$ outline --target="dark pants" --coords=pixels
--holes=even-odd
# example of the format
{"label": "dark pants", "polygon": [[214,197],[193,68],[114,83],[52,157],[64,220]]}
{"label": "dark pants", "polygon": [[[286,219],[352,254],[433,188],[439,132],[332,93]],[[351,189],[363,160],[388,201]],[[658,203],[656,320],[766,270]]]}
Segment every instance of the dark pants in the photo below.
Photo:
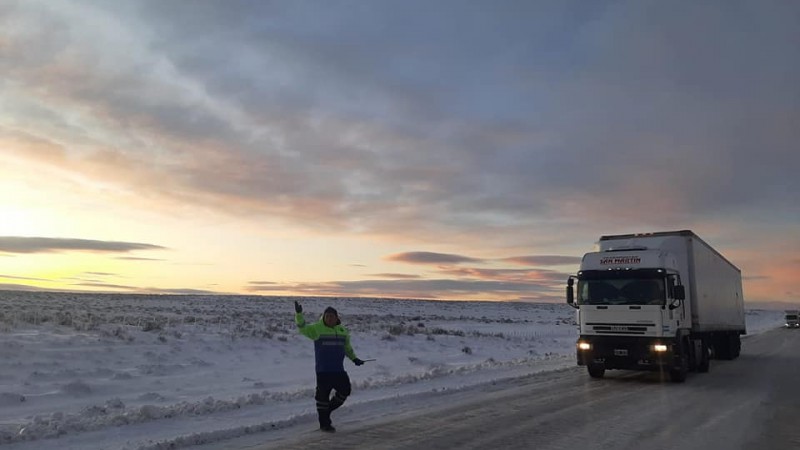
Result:
{"label": "dark pants", "polygon": [[[317,382],[315,398],[320,426],[327,426],[331,425],[330,413],[342,405],[351,392],[351,385],[348,373],[344,372],[319,372],[316,374]],[[330,396],[332,391],[335,391],[333,397]]]}

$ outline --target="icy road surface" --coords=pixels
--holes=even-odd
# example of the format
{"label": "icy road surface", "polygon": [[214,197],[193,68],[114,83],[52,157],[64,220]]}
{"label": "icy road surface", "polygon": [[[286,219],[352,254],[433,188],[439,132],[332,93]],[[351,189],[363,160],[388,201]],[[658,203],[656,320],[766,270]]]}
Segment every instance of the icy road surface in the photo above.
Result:
{"label": "icy road surface", "polygon": [[638,449],[800,449],[800,397],[797,390],[800,379],[800,330],[777,329],[744,339],[742,356],[734,361],[712,361],[711,372],[704,374],[691,373],[684,385],[669,382],[652,373],[608,371],[602,380],[591,380],[583,369],[577,367],[420,399],[407,399],[409,403],[419,402],[418,411],[391,417],[369,418],[370,411],[343,411],[333,418],[339,432],[331,435],[312,430],[315,424],[308,422],[284,431],[282,440],[224,448],[271,449],[482,449],[490,448],[551,450]]}

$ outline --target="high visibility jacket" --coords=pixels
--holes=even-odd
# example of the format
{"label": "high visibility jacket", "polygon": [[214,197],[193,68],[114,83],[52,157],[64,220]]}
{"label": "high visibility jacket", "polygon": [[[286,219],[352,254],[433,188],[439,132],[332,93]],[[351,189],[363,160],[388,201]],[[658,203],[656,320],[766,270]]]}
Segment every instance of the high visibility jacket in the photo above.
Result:
{"label": "high visibility jacket", "polygon": [[357,359],[350,343],[349,333],[345,327],[340,324],[330,327],[326,326],[322,319],[315,323],[307,324],[302,313],[297,313],[295,317],[296,323],[301,334],[313,340],[315,348],[315,362],[316,372],[344,372],[343,360],[346,355],[351,361]]}

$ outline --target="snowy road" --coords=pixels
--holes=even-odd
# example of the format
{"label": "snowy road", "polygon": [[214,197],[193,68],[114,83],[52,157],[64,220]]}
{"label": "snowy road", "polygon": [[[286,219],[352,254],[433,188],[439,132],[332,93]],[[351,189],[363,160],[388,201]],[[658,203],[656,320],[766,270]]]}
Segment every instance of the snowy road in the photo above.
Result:
{"label": "snowy road", "polygon": [[548,449],[652,449],[800,449],[800,407],[796,386],[800,378],[800,331],[778,329],[745,339],[741,357],[734,361],[712,361],[710,374],[691,374],[685,384],[677,384],[660,380],[656,374],[610,371],[603,380],[591,380],[581,367],[540,374],[470,391],[438,395],[428,398],[423,410],[369,420],[369,411],[342,412],[335,422],[340,431],[333,436],[314,431],[302,432],[294,438],[238,448],[265,449],[448,449],[527,448]]}

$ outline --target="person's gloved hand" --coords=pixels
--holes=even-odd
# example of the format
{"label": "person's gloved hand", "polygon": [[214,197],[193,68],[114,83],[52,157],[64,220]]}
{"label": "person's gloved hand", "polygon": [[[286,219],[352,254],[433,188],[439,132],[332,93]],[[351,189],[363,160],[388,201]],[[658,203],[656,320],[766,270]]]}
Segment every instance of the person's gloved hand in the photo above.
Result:
{"label": "person's gloved hand", "polygon": [[356,366],[360,366],[364,364],[364,361],[358,358],[357,358],[353,360],[353,362]]}
{"label": "person's gloved hand", "polygon": [[296,313],[302,313],[303,310],[301,305],[296,301],[294,302],[295,308]]}

